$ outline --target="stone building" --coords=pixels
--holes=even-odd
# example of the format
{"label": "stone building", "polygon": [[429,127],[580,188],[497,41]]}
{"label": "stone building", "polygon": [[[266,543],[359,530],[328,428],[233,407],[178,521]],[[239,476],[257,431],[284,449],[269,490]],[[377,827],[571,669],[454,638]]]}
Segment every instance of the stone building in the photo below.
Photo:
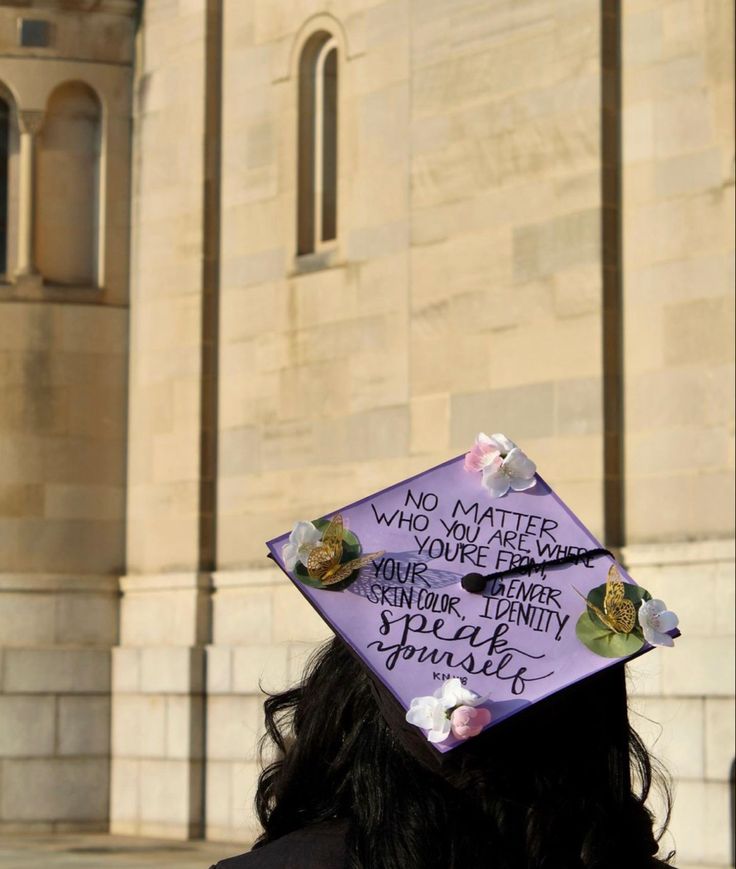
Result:
{"label": "stone building", "polygon": [[522,443],[558,491],[642,582],[656,588],[681,615],[684,637],[670,655],[652,654],[630,671],[638,726],[674,774],[678,799],[664,850],[677,845],[681,867],[730,866],[734,797],[733,2],[720,0],[145,0],[17,0],[0,3],[0,668],[0,830],[108,829],[123,834],[249,840],[261,706],[259,683],[276,690],[297,677],[306,655],[327,632],[265,560],[263,541],[303,516],[314,516],[465,450],[479,428],[504,431]]}

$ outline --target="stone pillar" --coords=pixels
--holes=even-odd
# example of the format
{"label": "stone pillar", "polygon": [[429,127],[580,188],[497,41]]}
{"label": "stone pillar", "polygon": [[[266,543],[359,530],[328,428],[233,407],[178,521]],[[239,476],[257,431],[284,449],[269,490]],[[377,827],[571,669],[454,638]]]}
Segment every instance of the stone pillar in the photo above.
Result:
{"label": "stone pillar", "polygon": [[113,694],[111,808],[111,831],[115,833],[184,839],[202,836],[204,737],[204,641],[209,619],[209,575],[192,573],[163,573],[122,578],[121,645],[113,650]]}
{"label": "stone pillar", "polygon": [[622,554],[633,577],[661,598],[680,616],[683,635],[673,649],[657,650],[628,665],[632,695],[631,723],[674,780],[675,800],[672,821],[661,848],[664,853],[676,847],[682,865],[731,866],[732,765],[734,760],[736,709],[734,697],[734,540],[724,540],[630,545]]}
{"label": "stone pillar", "polygon": [[35,153],[36,137],[42,126],[44,115],[43,111],[27,110],[19,110],[18,115],[20,130],[19,165],[18,251],[15,275],[16,281],[25,284],[41,285],[42,279],[35,267],[33,253],[35,195]]}
{"label": "stone pillar", "polygon": [[[111,832],[134,835],[151,835],[180,839],[203,835],[204,650],[209,634],[210,571],[215,556],[211,456],[216,423],[216,373],[208,361],[216,345],[216,319],[207,303],[213,296],[212,274],[216,263],[216,224],[208,196],[219,188],[208,172],[207,152],[212,143],[208,76],[210,5],[209,0],[193,0],[185,11],[171,12],[167,0],[150,0],[145,6],[135,80],[146,83],[137,96],[134,123],[134,231],[131,266],[131,355],[129,409],[127,574],[122,580],[120,645],[113,654]],[[158,50],[162,37],[183,62],[176,90],[168,87],[171,68],[161,64]],[[172,153],[186,183],[171,187]],[[175,239],[188,238],[183,247]]]}

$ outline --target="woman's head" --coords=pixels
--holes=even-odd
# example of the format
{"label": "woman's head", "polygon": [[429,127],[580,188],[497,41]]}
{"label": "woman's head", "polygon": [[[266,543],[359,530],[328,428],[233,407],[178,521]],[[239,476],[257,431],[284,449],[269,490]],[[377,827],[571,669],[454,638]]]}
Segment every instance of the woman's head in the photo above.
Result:
{"label": "woman's head", "polygon": [[431,867],[529,867],[641,867],[657,865],[653,858],[657,848],[650,817],[644,805],[653,778],[649,756],[628,722],[624,667],[613,666],[519,713],[441,757],[416,729],[404,723],[401,711],[340,640],[332,640],[312,660],[300,686],[266,700],[267,739],[274,742],[279,757],[261,774],[256,805],[264,831],[261,844],[303,826],[336,817],[350,820],[348,847],[353,866],[375,869],[427,869]]}

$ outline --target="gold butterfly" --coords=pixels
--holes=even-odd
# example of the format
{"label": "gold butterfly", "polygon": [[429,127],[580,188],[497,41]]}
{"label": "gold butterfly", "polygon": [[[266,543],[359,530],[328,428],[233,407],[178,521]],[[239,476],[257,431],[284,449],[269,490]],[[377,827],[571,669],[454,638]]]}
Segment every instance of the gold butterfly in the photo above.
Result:
{"label": "gold butterfly", "polygon": [[374,559],[384,555],[383,551],[370,553],[341,564],[343,549],[343,520],[341,514],[336,514],[326,528],[319,543],[315,544],[308,554],[306,567],[310,577],[319,581],[325,585],[333,585],[347,578],[355,571],[367,565]]}
{"label": "gold butterfly", "polygon": [[612,564],[608,573],[603,604],[603,610],[590,602],[582,593],[575,589],[586,602],[586,604],[608,628],[616,633],[628,634],[634,629],[636,622],[636,607],[625,595],[625,585],[616,565]]}

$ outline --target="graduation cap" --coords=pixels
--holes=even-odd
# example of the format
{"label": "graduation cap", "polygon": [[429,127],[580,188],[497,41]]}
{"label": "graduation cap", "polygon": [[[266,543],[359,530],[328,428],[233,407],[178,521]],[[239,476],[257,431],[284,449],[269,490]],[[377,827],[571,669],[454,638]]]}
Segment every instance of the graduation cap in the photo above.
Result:
{"label": "graduation cap", "polygon": [[346,643],[405,711],[406,721],[420,729],[435,748],[443,753],[534,703],[604,669],[650,650],[655,645],[670,645],[679,634],[676,616],[632,579],[535,470],[535,463],[506,436],[480,434],[470,451],[315,520],[297,522],[292,530],[267,542],[272,557],[332,629]]}

